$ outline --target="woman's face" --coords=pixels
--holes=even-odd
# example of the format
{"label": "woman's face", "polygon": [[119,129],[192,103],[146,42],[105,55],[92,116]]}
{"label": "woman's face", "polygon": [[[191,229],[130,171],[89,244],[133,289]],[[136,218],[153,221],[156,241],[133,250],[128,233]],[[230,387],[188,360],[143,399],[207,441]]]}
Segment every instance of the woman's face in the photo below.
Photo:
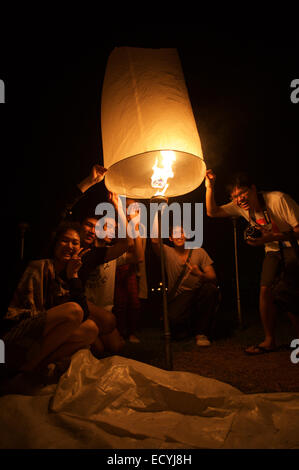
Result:
{"label": "woman's face", "polygon": [[72,257],[75,254],[79,251],[80,247],[80,237],[76,230],[68,229],[61,235],[56,244],[54,251],[54,258],[59,261],[68,262]]}

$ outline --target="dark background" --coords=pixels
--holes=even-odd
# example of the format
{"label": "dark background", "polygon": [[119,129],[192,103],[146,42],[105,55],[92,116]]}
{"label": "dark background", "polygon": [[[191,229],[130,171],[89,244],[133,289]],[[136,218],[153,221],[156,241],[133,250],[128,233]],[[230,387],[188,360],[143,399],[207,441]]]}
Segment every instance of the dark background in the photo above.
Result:
{"label": "dark background", "polygon": [[[40,254],[40,249],[57,215],[66,186],[76,183],[86,176],[94,163],[102,163],[100,112],[101,88],[108,56],[115,46],[158,47],[174,47],[178,49],[203,148],[204,157],[208,168],[213,168],[217,175],[216,197],[219,203],[227,202],[225,185],[232,172],[242,169],[254,174],[257,184],[263,189],[285,191],[299,202],[298,169],[299,143],[299,104],[293,104],[290,99],[292,79],[299,78],[298,48],[299,40],[295,33],[287,36],[264,31],[262,35],[242,33],[232,34],[208,32],[188,24],[167,24],[163,23],[134,26],[97,31],[93,38],[78,34],[57,34],[54,27],[51,34],[20,34],[17,41],[1,48],[0,78],[5,81],[6,103],[0,106],[1,132],[2,248],[3,294],[1,298],[1,309],[3,314],[24,263]],[[214,260],[226,301],[235,309],[233,227],[230,221],[204,218],[204,246]],[[243,303],[255,302],[252,292],[257,286],[263,250],[246,246],[242,240],[243,222],[238,221],[241,290]],[[94,206],[104,197],[104,187],[100,183],[87,196],[87,205]],[[148,251],[149,286],[157,286],[159,274],[152,257]],[[22,221],[30,224],[25,236],[25,261],[20,263],[20,234],[19,225]],[[204,183],[198,189],[177,200],[184,201],[204,202]]]}

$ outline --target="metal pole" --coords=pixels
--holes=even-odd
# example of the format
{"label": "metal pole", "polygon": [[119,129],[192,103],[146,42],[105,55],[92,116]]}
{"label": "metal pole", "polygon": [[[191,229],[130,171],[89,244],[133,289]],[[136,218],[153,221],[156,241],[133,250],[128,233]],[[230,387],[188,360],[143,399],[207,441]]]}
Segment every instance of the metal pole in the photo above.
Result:
{"label": "metal pole", "polygon": [[[158,234],[160,249],[161,270],[162,282],[163,306],[163,313],[164,333],[165,345],[166,367],[167,370],[173,370],[172,354],[171,345],[171,335],[169,325],[168,313],[167,298],[166,286],[165,263],[165,259],[163,245],[161,230],[161,212],[159,209],[158,214]],[[152,201],[158,202],[166,202],[166,199],[161,196],[156,197],[152,197]]]}
{"label": "metal pole", "polygon": [[234,243],[235,263],[236,283],[237,306],[238,315],[239,325],[242,326],[242,316],[241,309],[240,294],[239,279],[238,258],[237,236],[237,217],[232,217],[233,224],[234,230]]}
{"label": "metal pole", "polygon": [[21,222],[19,225],[20,232],[21,236],[21,241],[20,254],[20,258],[22,262],[24,258],[24,241],[25,233],[29,227],[29,226],[30,225],[25,222]]}

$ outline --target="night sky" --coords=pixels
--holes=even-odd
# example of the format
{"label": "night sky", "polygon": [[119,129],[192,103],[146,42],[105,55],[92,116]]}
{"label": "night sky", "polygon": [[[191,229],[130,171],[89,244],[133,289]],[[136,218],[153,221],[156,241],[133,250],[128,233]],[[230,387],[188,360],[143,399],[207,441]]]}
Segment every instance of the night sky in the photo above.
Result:
{"label": "night sky", "polygon": [[[116,46],[149,47],[174,47],[178,49],[203,149],[204,157],[208,168],[213,168],[217,175],[216,197],[219,203],[228,202],[224,187],[231,173],[240,169],[252,171],[260,188],[286,191],[299,202],[298,168],[299,146],[299,105],[291,102],[291,81],[299,77],[298,36],[283,42],[279,36],[248,37],[243,35],[206,34],[186,25],[174,28],[171,24],[155,25],[143,24],[126,32],[118,29],[98,33],[93,40],[70,36],[22,36],[2,56],[0,67],[0,78],[5,81],[6,103],[0,106],[1,131],[2,193],[3,247],[6,257],[7,284],[6,291],[8,296],[16,276],[19,253],[19,223],[24,221],[31,225],[26,237],[25,258],[30,259],[37,254],[41,240],[51,225],[66,185],[78,182],[87,175],[93,163],[102,163],[100,113],[101,89],[107,60],[110,53]],[[225,283],[233,274],[232,224],[229,220],[204,219],[204,246],[214,259],[221,280]],[[245,246],[240,237],[241,272],[245,284],[249,273],[260,272],[256,265],[262,255],[262,251]],[[178,200],[204,202],[204,183],[200,188]],[[103,185],[98,185],[88,196],[91,204],[99,203],[104,194]]]}

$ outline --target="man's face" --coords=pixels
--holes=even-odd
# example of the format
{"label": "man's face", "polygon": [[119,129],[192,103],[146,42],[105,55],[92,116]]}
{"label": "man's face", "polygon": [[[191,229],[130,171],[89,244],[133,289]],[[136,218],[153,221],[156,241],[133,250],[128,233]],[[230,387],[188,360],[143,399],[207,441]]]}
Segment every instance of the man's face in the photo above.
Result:
{"label": "man's face", "polygon": [[180,247],[184,246],[186,239],[186,237],[184,232],[183,227],[179,226],[175,226],[172,231],[172,235],[169,238],[172,243],[177,247]]}
{"label": "man's face", "polygon": [[250,206],[254,205],[253,204],[254,197],[256,196],[256,188],[253,184],[251,187],[235,187],[231,193],[231,200],[242,209],[249,210]]}
{"label": "man's face", "polygon": [[97,222],[97,219],[91,218],[86,218],[82,224],[81,227],[81,234],[80,232],[81,238],[81,242],[83,246],[90,246],[94,243],[96,235],[95,234],[95,226]]}

